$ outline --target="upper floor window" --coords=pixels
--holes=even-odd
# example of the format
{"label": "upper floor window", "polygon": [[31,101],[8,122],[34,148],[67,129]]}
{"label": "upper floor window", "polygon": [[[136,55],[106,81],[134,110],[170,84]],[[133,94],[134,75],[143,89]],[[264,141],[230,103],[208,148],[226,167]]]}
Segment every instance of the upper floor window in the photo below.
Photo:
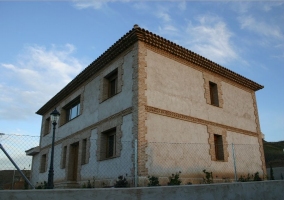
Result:
{"label": "upper floor window", "polygon": [[222,93],[223,95],[222,88],[222,82],[221,78],[216,76],[212,74],[204,73],[203,71],[204,85],[203,84],[205,90],[204,95],[204,96],[206,100],[206,103],[217,107],[219,108],[223,108],[224,101],[223,100]]}
{"label": "upper floor window", "polygon": [[76,102],[76,104],[72,106],[68,110],[67,116],[68,120],[69,121],[73,119],[79,115],[80,113],[80,102]]}
{"label": "upper floor window", "polygon": [[106,81],[107,79],[107,84],[108,98],[109,98],[115,95],[116,94],[117,94],[118,78],[118,73],[117,69],[115,70],[105,77]]}
{"label": "upper floor window", "polygon": [[75,118],[81,114],[80,111],[81,107],[80,102],[80,96],[79,96],[73,100],[62,108],[61,117],[61,124],[63,124]]}
{"label": "upper floor window", "polygon": [[122,92],[123,81],[122,78],[123,77],[122,72],[122,61],[118,61],[120,62],[116,63],[117,67],[116,68],[112,67],[102,72],[100,76],[100,86],[99,102],[101,103],[105,101],[106,100],[110,99],[115,96],[121,92]]}
{"label": "upper floor window", "polygon": [[50,121],[50,117],[49,117],[45,120],[44,125],[43,136],[44,136],[48,134],[49,134],[50,130],[50,126],[51,122]]}
{"label": "upper floor window", "polygon": [[210,95],[211,105],[217,106],[219,107],[218,91],[217,84],[212,82],[209,82]]}

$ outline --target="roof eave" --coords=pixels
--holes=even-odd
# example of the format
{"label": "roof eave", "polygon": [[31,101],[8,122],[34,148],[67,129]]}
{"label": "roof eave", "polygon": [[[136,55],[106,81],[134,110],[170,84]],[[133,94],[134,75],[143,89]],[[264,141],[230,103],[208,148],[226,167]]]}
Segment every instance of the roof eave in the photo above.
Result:
{"label": "roof eave", "polygon": [[134,44],[134,43],[138,41],[138,34],[135,34],[137,28],[134,28],[128,32],[109,48],[100,56],[87,67],[79,74],[69,83],[60,91],[43,106],[36,112],[36,114],[43,115],[55,105],[59,103],[62,98],[62,96],[66,96],[77,88],[84,82],[89,78],[93,76],[93,75],[116,57],[130,46]]}
{"label": "roof eave", "polygon": [[135,27],[132,29],[122,37],[87,67],[68,84],[59,92],[37,111],[36,114],[43,115],[51,109],[56,105],[66,96],[76,89],[81,85],[88,79],[93,76],[96,72],[102,68],[110,62],[116,57],[132,45],[138,41],[142,41],[150,45],[172,54],[204,68],[215,73],[227,78],[244,86],[254,91],[256,91],[264,88],[265,87],[244,77],[224,67],[185,48],[137,26],[133,26]]}

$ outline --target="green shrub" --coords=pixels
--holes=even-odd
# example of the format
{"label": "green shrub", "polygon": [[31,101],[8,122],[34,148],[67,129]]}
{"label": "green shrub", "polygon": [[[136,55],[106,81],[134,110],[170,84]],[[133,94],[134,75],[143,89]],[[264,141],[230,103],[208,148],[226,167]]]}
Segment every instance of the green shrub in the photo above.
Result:
{"label": "green shrub", "polygon": [[249,172],[247,176],[247,177],[241,175],[239,179],[238,178],[238,182],[249,182],[251,177],[250,176]]}
{"label": "green shrub", "polygon": [[82,188],[95,188],[95,177],[93,177],[93,179],[92,184],[90,180],[87,181],[87,183],[83,183]]}
{"label": "green shrub", "polygon": [[83,183],[82,188],[93,188],[92,184],[91,183],[89,179],[87,182],[88,183]]}
{"label": "green shrub", "polygon": [[253,181],[262,181],[262,180],[259,175],[259,172],[256,172],[253,177]]}
{"label": "green shrub", "polygon": [[154,186],[160,186],[158,177],[152,176],[148,176],[149,183],[148,184],[149,187]]}
{"label": "green shrub", "polygon": [[213,183],[213,176],[212,172],[207,172],[204,168],[203,172],[205,175],[205,179],[203,176],[203,183],[205,184],[209,184]]}
{"label": "green shrub", "polygon": [[175,174],[171,174],[173,175],[169,177],[169,180],[168,185],[180,185],[181,181],[180,182],[179,176],[181,172],[179,172]]}
{"label": "green shrub", "polygon": [[122,176],[118,176],[118,180],[116,182],[115,187],[117,188],[128,187],[128,180],[127,182],[126,178],[121,175]]}
{"label": "green shrub", "polygon": [[47,183],[45,180],[42,184],[42,181],[39,185],[37,181],[37,185],[38,184],[35,188],[36,189],[47,189]]}
{"label": "green shrub", "polygon": [[262,180],[259,175],[259,172],[257,172],[253,175],[251,175],[248,173],[247,177],[243,176],[239,176],[241,177],[238,179],[238,182],[243,182],[258,181],[262,181]]}

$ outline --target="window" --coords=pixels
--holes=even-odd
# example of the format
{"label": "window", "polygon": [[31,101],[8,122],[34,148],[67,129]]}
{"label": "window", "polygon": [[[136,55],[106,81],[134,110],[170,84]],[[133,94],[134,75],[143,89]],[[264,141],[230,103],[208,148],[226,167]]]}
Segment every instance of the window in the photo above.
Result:
{"label": "window", "polygon": [[106,158],[113,157],[115,154],[115,132],[113,133],[108,134],[107,138],[106,151]]}
{"label": "window", "polygon": [[83,139],[82,142],[82,148],[81,161],[81,165],[83,165],[87,163],[86,161],[86,157],[87,145],[87,139]]}
{"label": "window", "polygon": [[50,126],[51,122],[50,121],[50,117],[48,117],[45,121],[44,125],[43,136],[47,135],[48,133],[49,135],[50,130]]}
{"label": "window", "polygon": [[72,120],[73,119],[79,115],[80,113],[80,102],[78,102],[70,108],[68,110],[67,117],[68,121]]}
{"label": "window", "polygon": [[109,98],[117,94],[118,78],[118,70],[116,69],[105,77],[106,83],[107,89],[106,87],[107,94],[107,98]]}
{"label": "window", "polygon": [[61,119],[61,124],[63,124],[75,118],[80,115],[80,107],[81,109],[80,100],[80,96],[79,96],[73,100],[65,106],[63,108],[61,114],[62,114]]}
{"label": "window", "polygon": [[102,91],[101,95],[101,102],[108,99],[117,94],[119,89],[118,88],[118,69],[116,69],[110,73],[103,78],[102,86],[101,91]]}
{"label": "window", "polygon": [[100,86],[99,103],[101,103],[122,92],[122,63],[120,62],[119,66],[116,66],[118,67],[114,69],[113,67],[111,72],[109,68],[101,73],[100,76],[101,81],[100,82]]}
{"label": "window", "polygon": [[102,159],[104,159],[111,158],[116,156],[116,128],[109,130],[102,133],[102,142],[101,151]]}
{"label": "window", "polygon": [[63,150],[62,159],[62,168],[65,168],[66,166],[67,150],[67,146],[64,146]]}
{"label": "window", "polygon": [[224,101],[223,100],[222,93],[223,95],[222,88],[222,79],[219,77],[207,73],[203,73],[204,83],[203,85],[205,90],[204,96],[206,100],[206,103],[212,106],[212,105],[217,107],[219,108],[223,108]]}
{"label": "window", "polygon": [[216,160],[220,160],[223,161],[224,159],[224,153],[223,142],[222,135],[220,135],[214,134],[214,142],[215,152]]}
{"label": "window", "polygon": [[43,154],[41,157],[40,169],[40,173],[42,173],[46,172],[46,166],[47,158],[47,154]]}
{"label": "window", "polygon": [[217,84],[212,82],[209,82],[210,94],[211,105],[217,106],[219,107],[218,92]]}

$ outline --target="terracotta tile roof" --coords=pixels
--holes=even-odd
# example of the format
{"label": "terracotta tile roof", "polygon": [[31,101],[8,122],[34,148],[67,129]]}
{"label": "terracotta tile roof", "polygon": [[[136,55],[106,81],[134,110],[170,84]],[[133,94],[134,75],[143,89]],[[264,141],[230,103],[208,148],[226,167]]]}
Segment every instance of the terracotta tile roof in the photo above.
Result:
{"label": "terracotta tile roof", "polygon": [[263,86],[248,79],[234,72],[191,51],[168,40],[163,38],[136,25],[133,26],[135,27],[123,36],[100,56],[87,67],[59,92],[35,113],[42,115],[44,114],[58,104],[63,98],[67,96],[75,90],[88,79],[91,77],[129,47],[138,41],[142,41],[154,47],[158,48],[190,62],[222,76],[227,78],[240,84],[255,91],[263,88]]}

